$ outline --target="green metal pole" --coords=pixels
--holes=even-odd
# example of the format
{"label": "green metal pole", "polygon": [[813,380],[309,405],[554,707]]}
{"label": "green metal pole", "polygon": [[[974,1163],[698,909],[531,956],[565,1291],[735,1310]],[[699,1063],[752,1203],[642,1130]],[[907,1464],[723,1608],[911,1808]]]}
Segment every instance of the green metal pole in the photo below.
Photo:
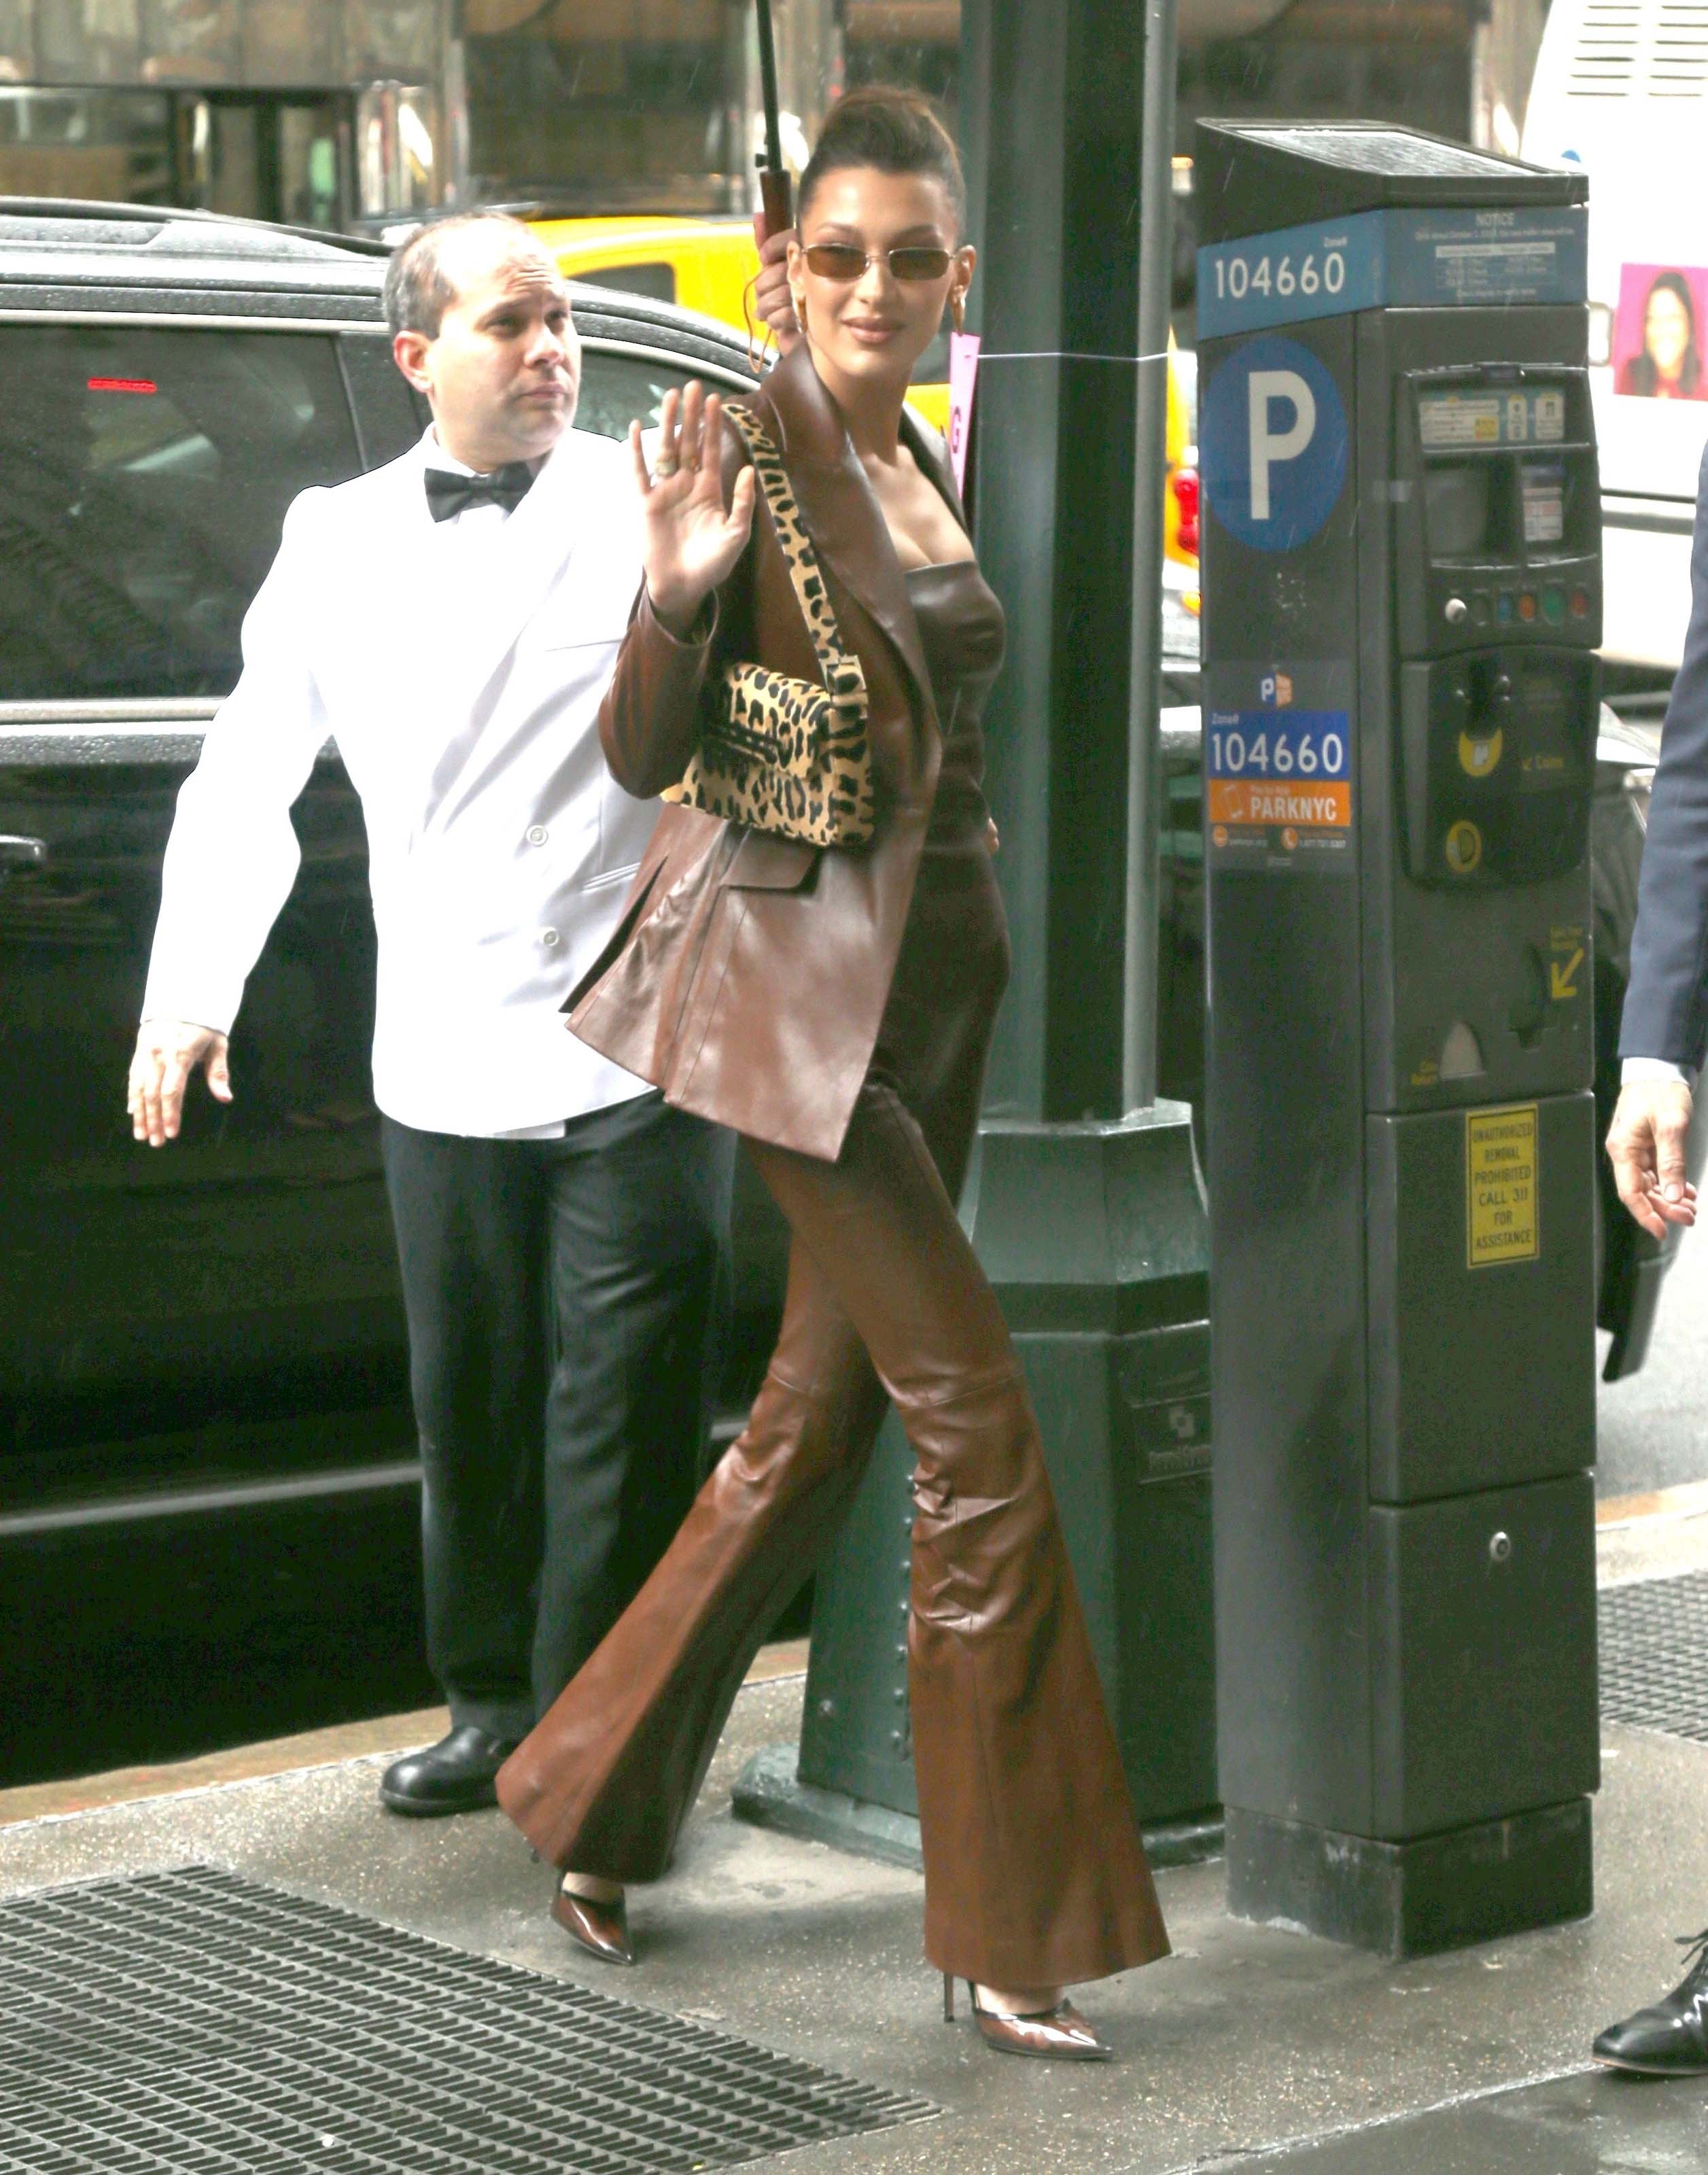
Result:
{"label": "green metal pole", "polygon": [[1167,346],[1172,283],[1172,168],[1177,59],[1177,0],[1147,0],[1143,73],[1134,529],[1126,850],[1125,979],[1122,1056],[1122,1109],[1129,1115],[1155,1102],[1158,1066],[1158,930],[1160,772],[1158,714],[1168,378]]}

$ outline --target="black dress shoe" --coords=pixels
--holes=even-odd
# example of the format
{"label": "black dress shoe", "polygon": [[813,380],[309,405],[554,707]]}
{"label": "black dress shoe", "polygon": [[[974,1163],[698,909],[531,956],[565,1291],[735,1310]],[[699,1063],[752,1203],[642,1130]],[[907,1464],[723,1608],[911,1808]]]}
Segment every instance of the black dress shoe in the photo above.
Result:
{"label": "black dress shoe", "polygon": [[515,1741],[498,1738],[470,1724],[455,1728],[435,1745],[401,1756],[386,1770],[380,1784],[381,1802],[393,1812],[415,1816],[435,1816],[460,1814],[496,1803],[495,1780],[499,1770],[515,1747]]}
{"label": "black dress shoe", "polygon": [[1697,1935],[1680,1938],[1679,1945],[1690,1950],[1689,1968],[1683,1982],[1664,2000],[1607,2028],[1595,2039],[1592,2053],[1599,2063],[1624,2070],[1653,2076],[1683,2076],[1708,2073],[1708,1929]]}

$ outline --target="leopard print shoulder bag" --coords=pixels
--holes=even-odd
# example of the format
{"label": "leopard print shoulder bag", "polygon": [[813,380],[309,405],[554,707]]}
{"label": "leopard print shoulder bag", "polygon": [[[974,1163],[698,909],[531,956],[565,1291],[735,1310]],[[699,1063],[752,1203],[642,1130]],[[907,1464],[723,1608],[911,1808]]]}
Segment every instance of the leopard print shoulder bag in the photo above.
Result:
{"label": "leopard print shoulder bag", "polygon": [[779,673],[755,663],[730,662],[707,685],[702,698],[699,746],[680,783],[664,792],[664,800],[694,807],[752,829],[821,847],[857,846],[871,839],[876,822],[866,685],[859,658],[844,647],[815,551],[802,522],[778,447],[751,410],[731,405],[723,411],[748,448],[819,664],[822,685]]}

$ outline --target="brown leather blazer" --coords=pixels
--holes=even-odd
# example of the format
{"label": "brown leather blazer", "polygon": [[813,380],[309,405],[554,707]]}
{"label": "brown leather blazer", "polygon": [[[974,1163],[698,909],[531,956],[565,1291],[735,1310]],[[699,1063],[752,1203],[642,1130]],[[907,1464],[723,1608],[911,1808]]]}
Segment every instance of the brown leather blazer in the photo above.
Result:
{"label": "brown leather blazer", "polygon": [[[590,1045],[661,1089],[670,1104],[776,1145],[834,1160],[871,1058],[894,971],[936,782],[941,747],[925,661],[905,581],[881,513],[842,420],[802,343],[771,374],[752,403],[777,439],[847,644],[859,655],[868,686],[878,824],[868,846],[826,850],[762,834],[685,807],[664,805],[611,941],[570,999],[571,1028]],[[678,643],[654,619],[643,587],[599,719],[604,750],[615,780],[637,796],[653,795],[680,778],[696,743],[698,697],[706,675],[726,659],[751,659],[804,678],[819,677],[807,631],[761,494],[750,547],[718,594],[713,631],[700,643]],[[911,432],[914,455],[961,518],[952,480],[940,456]],[[726,491],[747,456],[730,431],[724,451]]]}

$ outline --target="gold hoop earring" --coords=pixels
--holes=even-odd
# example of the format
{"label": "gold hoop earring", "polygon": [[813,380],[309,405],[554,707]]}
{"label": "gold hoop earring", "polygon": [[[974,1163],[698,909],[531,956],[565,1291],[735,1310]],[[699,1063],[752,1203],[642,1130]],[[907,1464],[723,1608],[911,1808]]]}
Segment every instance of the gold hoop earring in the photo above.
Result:
{"label": "gold hoop earring", "polygon": [[955,330],[957,334],[965,332],[965,300],[963,292],[957,290],[951,297],[951,312]]}
{"label": "gold hoop earring", "polygon": [[800,332],[805,334],[808,328],[807,306],[804,293],[791,290],[791,301]]}

